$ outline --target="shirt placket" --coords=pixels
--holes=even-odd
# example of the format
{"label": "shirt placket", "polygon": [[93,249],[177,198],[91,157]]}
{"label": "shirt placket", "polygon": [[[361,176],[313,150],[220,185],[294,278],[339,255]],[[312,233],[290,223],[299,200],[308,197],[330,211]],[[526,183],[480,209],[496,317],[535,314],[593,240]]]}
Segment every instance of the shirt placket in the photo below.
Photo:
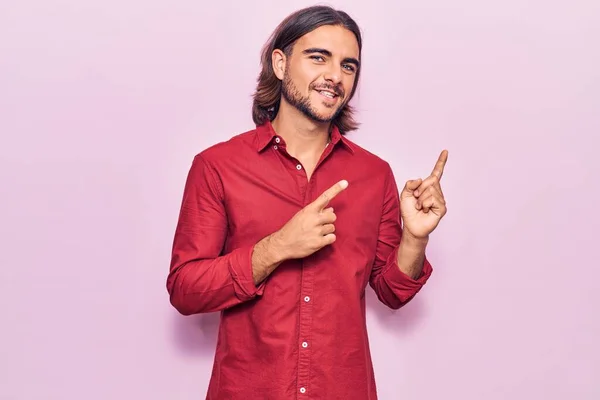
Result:
{"label": "shirt placket", "polygon": [[[301,259],[301,276],[299,326],[298,347],[299,345],[298,355],[297,390],[300,398],[309,398],[308,394],[310,374],[311,336],[313,309],[312,297],[314,278],[314,270],[311,268],[306,268],[306,261]],[[312,189],[314,180],[308,181],[306,173],[301,163],[292,157],[297,172],[298,184],[300,188],[300,192],[303,197],[302,202],[303,207],[307,205],[311,202],[312,194]]]}
{"label": "shirt placket", "polygon": [[311,334],[313,310],[312,294],[314,286],[314,270],[311,268],[305,268],[304,261],[302,261],[302,266],[301,289],[300,293],[301,297],[299,318],[299,348],[298,367],[297,388],[299,395],[306,395],[309,389],[311,344]]}
{"label": "shirt placket", "polygon": [[[304,259],[300,261],[301,267],[301,276],[300,301],[298,347],[297,390],[298,398],[310,398],[310,389],[311,336],[313,311],[313,302],[312,297],[314,286],[314,268],[306,268],[306,262]],[[317,171],[319,166],[330,153],[332,149],[328,146],[316,166],[310,182],[308,182],[307,176],[301,163],[296,159],[290,156],[285,149],[285,144],[279,137],[275,137],[274,150],[284,152],[287,159],[294,164],[296,181],[300,189],[303,207],[307,205],[313,200],[314,194],[314,184]]]}

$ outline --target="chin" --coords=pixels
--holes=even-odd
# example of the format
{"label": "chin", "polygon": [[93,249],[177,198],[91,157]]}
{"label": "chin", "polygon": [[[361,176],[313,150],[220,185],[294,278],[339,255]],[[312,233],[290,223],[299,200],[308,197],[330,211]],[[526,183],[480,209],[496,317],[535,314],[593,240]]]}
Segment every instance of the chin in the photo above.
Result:
{"label": "chin", "polygon": [[310,116],[315,122],[323,123],[327,123],[332,121],[336,114],[337,113],[333,112],[329,109],[323,110],[317,109],[313,109]]}

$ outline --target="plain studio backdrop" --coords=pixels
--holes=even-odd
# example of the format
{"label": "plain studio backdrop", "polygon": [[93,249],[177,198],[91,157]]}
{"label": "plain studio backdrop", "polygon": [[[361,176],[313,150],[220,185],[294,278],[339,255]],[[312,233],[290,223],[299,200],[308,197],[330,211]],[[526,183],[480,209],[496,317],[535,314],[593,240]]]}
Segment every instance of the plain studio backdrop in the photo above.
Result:
{"label": "plain studio backdrop", "polygon": [[[206,147],[252,128],[250,109],[261,47],[277,24],[290,12],[313,3],[306,1],[203,2],[199,1],[28,0],[0,4],[0,261],[0,400],[130,399],[187,400],[204,398],[213,360],[219,314],[183,317],[170,306],[165,286],[172,241],[186,175],[194,155]],[[380,398],[437,400],[600,399],[600,264],[598,257],[600,90],[600,1],[360,1],[332,2],[355,17],[364,32],[363,76],[355,102],[363,127],[349,138],[390,162],[401,187],[407,179],[428,176],[442,148],[450,151],[443,182],[449,212],[431,238],[428,252],[435,273],[414,302],[396,312],[384,308],[368,288],[368,324]]]}

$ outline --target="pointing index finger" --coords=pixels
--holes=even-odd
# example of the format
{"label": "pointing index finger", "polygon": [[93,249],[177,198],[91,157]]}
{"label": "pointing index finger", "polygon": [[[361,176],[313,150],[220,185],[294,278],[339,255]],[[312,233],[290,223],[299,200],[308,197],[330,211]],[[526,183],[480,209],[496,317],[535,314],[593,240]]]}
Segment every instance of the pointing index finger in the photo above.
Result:
{"label": "pointing index finger", "polygon": [[333,198],[347,188],[348,184],[347,180],[341,180],[328,189],[319,196],[313,203],[320,211],[325,208]]}
{"label": "pointing index finger", "polygon": [[441,180],[444,170],[444,168],[448,158],[448,152],[447,150],[443,150],[440,155],[433,170],[431,175],[437,177],[439,181],[440,180]]}

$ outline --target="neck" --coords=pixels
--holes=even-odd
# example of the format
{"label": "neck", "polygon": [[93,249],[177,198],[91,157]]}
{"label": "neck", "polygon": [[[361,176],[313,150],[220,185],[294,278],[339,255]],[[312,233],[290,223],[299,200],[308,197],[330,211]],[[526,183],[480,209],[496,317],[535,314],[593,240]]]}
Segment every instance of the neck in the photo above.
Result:
{"label": "neck", "polygon": [[329,135],[331,123],[319,123],[311,120],[295,108],[291,106],[282,99],[276,118],[272,122],[273,128],[277,134],[281,136],[286,143],[287,151],[293,156],[302,156],[312,154],[321,153],[329,141]]}

